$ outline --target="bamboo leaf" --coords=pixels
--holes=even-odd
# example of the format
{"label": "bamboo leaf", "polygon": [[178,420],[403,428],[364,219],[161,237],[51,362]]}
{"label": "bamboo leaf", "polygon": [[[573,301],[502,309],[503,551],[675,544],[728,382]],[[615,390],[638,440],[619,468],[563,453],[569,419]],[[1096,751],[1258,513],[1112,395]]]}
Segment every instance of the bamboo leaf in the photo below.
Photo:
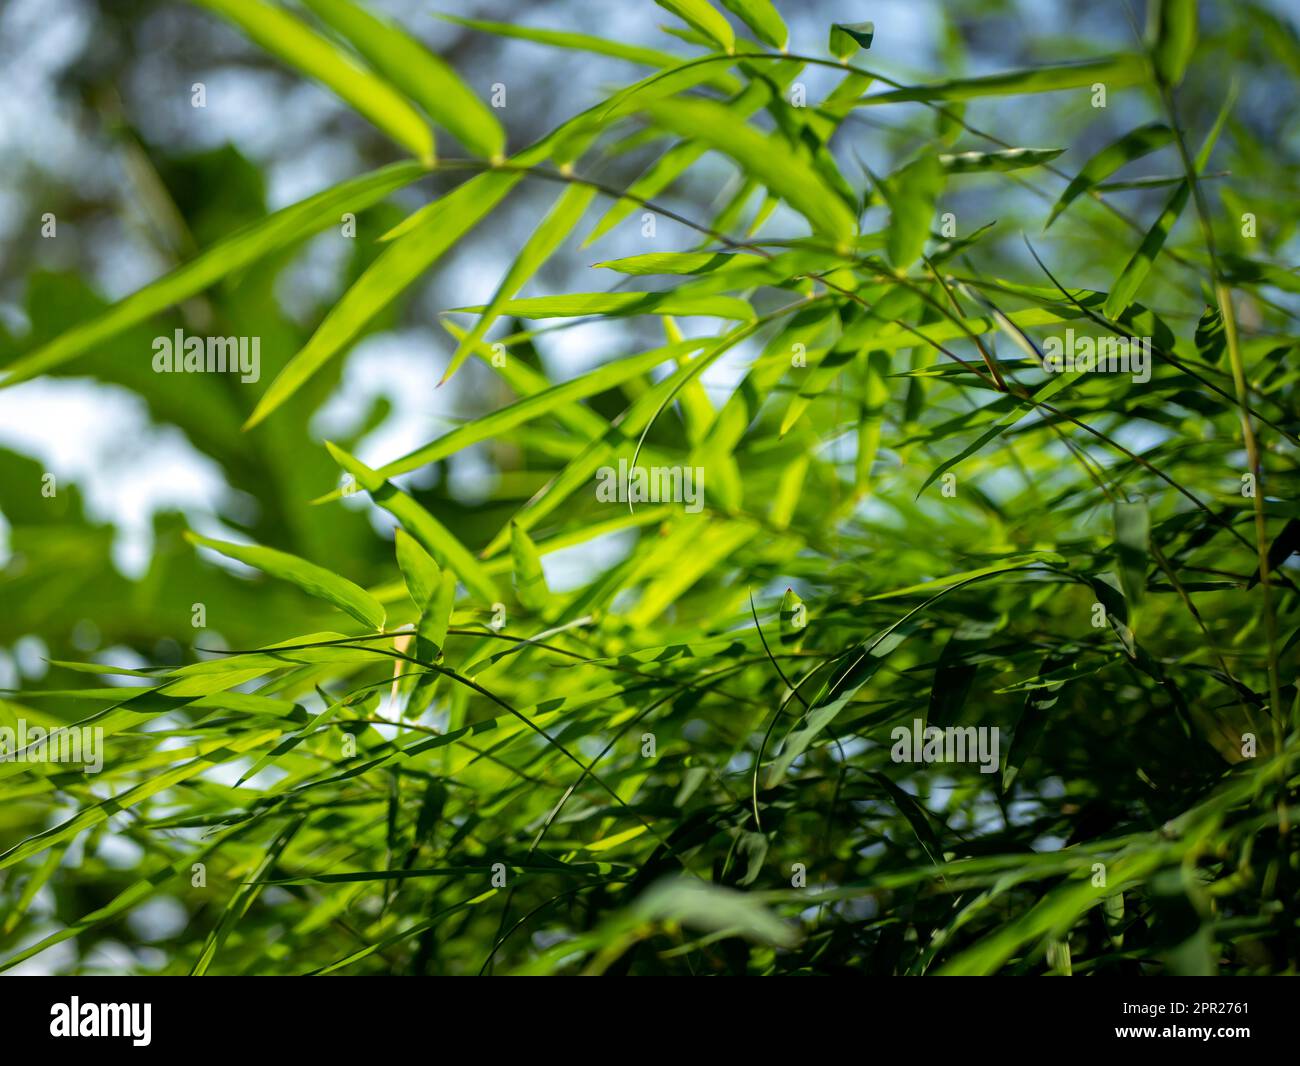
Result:
{"label": "bamboo leaf", "polygon": [[860,103],[870,105],[917,101],[959,101],[991,96],[1016,95],[1058,91],[1092,85],[1100,81],[1113,88],[1136,84],[1144,79],[1144,68],[1139,56],[1118,56],[1076,63],[1019,70],[970,78],[953,79],[926,85],[889,91],[861,98]]}
{"label": "bamboo leaf", "polygon": [[728,53],[733,52],[735,43],[734,32],[726,19],[706,0],[654,0],[659,6],[676,15],[694,29]]}
{"label": "bamboo leaf", "polygon": [[1189,183],[1185,180],[1180,182],[1159,216],[1125,266],[1107,298],[1102,312],[1109,318],[1117,320],[1130,306],[1187,202],[1190,189]]}
{"label": "bamboo leaf", "polygon": [[289,399],[309,378],[358,334],[365,324],[402,292],[499,203],[521,178],[519,173],[489,172],[472,179],[420,211],[417,224],[387,248],[335,304],[306,345],[287,363],[264,393],[244,429],[255,427]]}
{"label": "bamboo leaf", "polygon": [[887,253],[892,264],[897,270],[906,270],[920,257],[929,234],[937,200],[944,187],[944,173],[938,156],[927,153],[910,162],[893,175],[882,189],[891,208],[891,220],[887,243]]}
{"label": "bamboo leaf", "polygon": [[1045,227],[1049,227],[1065,208],[1079,196],[1100,183],[1127,163],[1151,153],[1173,141],[1173,131],[1164,123],[1152,123],[1132,130],[1091,157],[1067,187],[1053,207]]}
{"label": "bamboo leaf", "polygon": [[421,164],[403,162],[342,183],[277,212],[225,238],[183,266],[116,303],[107,312],[76,327],[7,366],[1,388],[52,370],[154,315],[198,293],[256,261],[337,223],[342,212],[358,213],[428,172]]}
{"label": "bamboo leaf", "polygon": [[[752,307],[743,299],[710,294],[694,295],[676,290],[663,292],[629,293],[579,293],[556,296],[507,300],[497,306],[497,313],[527,319],[581,317],[595,315],[614,317],[647,314],[682,316],[699,315],[747,321],[755,316]],[[453,312],[482,313],[488,311],[486,305],[452,308]]]}
{"label": "bamboo leaf", "polygon": [[770,0],[721,0],[724,7],[743,21],[761,41],[775,48],[785,49],[788,39],[788,30],[780,15]]}
{"label": "bamboo leaf", "polygon": [[830,29],[828,48],[832,55],[841,60],[845,60],[859,49],[870,49],[874,38],[874,22],[867,21],[855,23],[833,23]]}
{"label": "bamboo leaf", "polygon": [[550,212],[533,233],[503,279],[473,330],[460,342],[440,383],[447,381],[469,355],[471,350],[483,338],[506,304],[549,258],[577,224],[595,194],[595,187],[573,184],[565,190]]}
{"label": "bamboo leaf", "polygon": [[256,545],[244,545],[221,541],[188,532],[184,537],[195,545],[207,548],[297,586],[312,595],[335,605],[372,629],[382,629],[386,615],[383,606],[362,588],[322,567],[285,552]]}
{"label": "bamboo leaf", "polygon": [[807,218],[818,232],[840,243],[850,242],[856,229],[856,220],[840,198],[830,192],[807,163],[783,150],[777,141],[746,124],[737,122],[724,106],[710,101],[676,99],[650,105],[648,110],[655,123],[685,138],[697,140],[730,157],[747,173],[756,178]]}
{"label": "bamboo leaf", "polygon": [[303,0],[315,14],[349,41],[372,67],[471,150],[490,159],[501,157],[505,146],[505,132],[490,109],[463,83],[454,70],[396,24],[372,14],[349,0]]}
{"label": "bamboo leaf", "polygon": [[513,564],[513,585],[519,602],[529,610],[538,611],[545,607],[550,597],[537,548],[525,531],[512,521],[511,526],[511,556]]}
{"label": "bamboo leaf", "polygon": [[494,582],[481,565],[450,531],[412,497],[387,481],[383,475],[367,466],[328,440],[325,445],[339,466],[354,477],[357,483],[369,493],[373,501],[397,518],[411,535],[438,564],[453,571],[469,590],[489,603],[496,602],[499,596]]}
{"label": "bamboo leaf", "polygon": [[1003,172],[1043,165],[1060,155],[1065,149],[1014,148],[990,152],[968,152],[938,155],[939,161],[945,173],[954,174],[993,171]]}
{"label": "bamboo leaf", "polygon": [[1197,39],[1197,0],[1153,0],[1148,6],[1148,16],[1154,29],[1152,49],[1154,67],[1158,78],[1165,85],[1175,87],[1181,82],[1187,66],[1195,50]]}
{"label": "bamboo leaf", "polygon": [[201,4],[235,23],[256,43],[303,73],[325,85],[358,112],[428,165],[434,160],[434,135],[417,111],[387,83],[354,62],[342,51],[288,12],[263,0],[195,0]]}

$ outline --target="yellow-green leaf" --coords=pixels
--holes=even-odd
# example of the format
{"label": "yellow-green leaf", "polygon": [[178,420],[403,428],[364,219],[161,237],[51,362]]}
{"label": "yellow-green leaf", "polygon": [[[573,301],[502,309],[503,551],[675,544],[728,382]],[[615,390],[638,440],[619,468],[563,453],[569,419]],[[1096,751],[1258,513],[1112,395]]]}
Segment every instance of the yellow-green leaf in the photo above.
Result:
{"label": "yellow-green leaf", "polygon": [[431,163],[434,157],[434,142],[432,130],[410,103],[386,82],[357,64],[346,53],[285,10],[261,0],[196,0],[201,4],[235,23],[257,44],[308,76],[322,83],[377,127],[410,150],[420,160]]}
{"label": "yellow-green leaf", "polygon": [[189,541],[293,584],[310,594],[333,604],[371,628],[382,629],[386,616],[385,609],[371,594],[352,582],[318,565],[286,552],[257,545],[242,545],[213,539],[186,531],[185,538]]}
{"label": "yellow-green leaf", "polygon": [[443,383],[452,376],[500,315],[502,307],[521,289],[578,223],[596,192],[593,186],[573,184],[566,188],[552,209],[529,238],[500,284],[472,331],[459,344],[447,369],[442,376]]}
{"label": "yellow-green leaf", "polygon": [[734,32],[724,16],[722,15],[705,0],[654,0],[658,5],[676,15],[697,31],[729,53],[734,51]]}
{"label": "yellow-green leaf", "polygon": [[780,15],[770,0],[721,0],[723,6],[743,21],[755,34],[763,42],[779,49],[784,49],[788,41],[788,30]]}
{"label": "yellow-green leaf", "polygon": [[72,329],[6,367],[1,388],[18,383],[72,360],[134,325],[206,289],[223,278],[272,253],[338,222],[341,212],[359,212],[428,172],[423,165],[406,161],[342,183],[277,212],[232,234],[174,271],[121,300],[99,316]]}
{"label": "yellow-green leaf", "polygon": [[685,138],[699,141],[731,158],[743,169],[805,216],[817,231],[839,243],[847,244],[852,240],[856,227],[856,218],[839,196],[826,186],[806,161],[790,152],[786,144],[742,122],[724,105],[707,100],[676,99],[652,104],[647,109],[656,124]]}
{"label": "yellow-green leaf", "polygon": [[492,171],[477,176],[420,211],[418,221],[376,259],[331,309],[308,342],[275,377],[245,425],[246,430],[258,424],[292,396],[313,374],[358,334],[366,323],[444,254],[453,244],[498,204],[522,177],[518,172]]}
{"label": "yellow-green leaf", "polygon": [[350,42],[372,67],[471,150],[488,158],[500,157],[505,147],[505,132],[490,109],[464,83],[452,68],[396,24],[376,16],[348,0],[303,0],[313,12]]}
{"label": "yellow-green leaf", "polygon": [[1144,156],[1173,141],[1173,131],[1162,123],[1151,123],[1132,130],[1091,157],[1078,174],[1069,184],[1053,208],[1045,227],[1049,227],[1074,199],[1105,179],[1128,162]]}
{"label": "yellow-green leaf", "polygon": [[396,517],[416,541],[441,565],[453,571],[469,590],[491,603],[500,599],[495,584],[479,562],[450,531],[412,497],[387,481],[382,474],[363,464],[341,448],[327,441],[327,449],[338,464],[355,478],[357,483],[369,493],[373,501]]}

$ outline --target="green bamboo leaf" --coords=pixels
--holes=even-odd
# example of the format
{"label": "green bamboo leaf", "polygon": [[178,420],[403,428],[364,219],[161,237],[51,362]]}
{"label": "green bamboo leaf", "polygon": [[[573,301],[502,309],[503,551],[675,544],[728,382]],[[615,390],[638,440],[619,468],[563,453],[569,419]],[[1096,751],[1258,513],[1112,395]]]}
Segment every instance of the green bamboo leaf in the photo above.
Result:
{"label": "green bamboo leaf", "polygon": [[173,862],[153,869],[114,897],[111,901],[3,961],[0,965],[0,973],[53,946],[124,914],[161,890],[163,886],[182,877],[190,878],[194,862],[203,861],[234,837],[247,831],[254,822],[247,821],[214,836],[199,851],[184,854]]}
{"label": "green bamboo leaf", "polygon": [[442,573],[433,557],[405,530],[399,527],[395,531],[395,549],[398,562],[412,600],[421,612],[426,609],[440,585]]}
{"label": "green bamboo leaf", "polygon": [[886,250],[891,263],[897,270],[906,270],[920,257],[929,234],[937,200],[944,187],[944,171],[937,155],[929,153],[920,156],[896,172],[880,187],[892,211]]}
{"label": "green bamboo leaf", "polygon": [[630,257],[596,263],[594,266],[633,276],[670,275],[692,275],[705,274],[735,266],[761,266],[768,261],[756,254],[744,253],[701,252],[697,253],[648,253]]}
{"label": "green bamboo leaf", "polygon": [[573,184],[565,189],[551,210],[530,237],[493,295],[484,312],[467,337],[459,343],[451,361],[439,383],[445,383],[455,372],[501,314],[501,310],[550,257],[581,219],[596,192],[593,186]]}
{"label": "green bamboo leaf", "polygon": [[[695,295],[677,289],[660,292],[630,293],[576,293],[557,296],[528,298],[504,301],[497,308],[497,313],[525,319],[543,319],[594,316],[619,317],[647,314],[685,316],[705,316],[747,321],[755,316],[753,309],[744,299],[711,294]],[[483,313],[488,309],[485,305],[451,308],[452,313]]]}
{"label": "green bamboo leaf", "polygon": [[[583,241],[584,248],[589,246],[649,200],[653,200],[691,167],[708,150],[706,145],[687,139],[676,144],[655,161],[627,190],[628,195],[615,202]],[[727,103],[736,119],[746,119],[771,99],[771,89],[766,81],[753,81]]]}
{"label": "green bamboo leaf", "polygon": [[914,101],[959,101],[991,96],[1031,94],[1089,86],[1100,80],[1113,88],[1137,84],[1146,78],[1144,64],[1140,56],[1123,55],[1077,63],[1019,70],[970,78],[953,79],[935,83],[895,90],[860,98],[861,105],[874,105]]}
{"label": "green bamboo leaf", "polygon": [[198,745],[199,756],[189,762],[152,776],[139,784],[101,802],[83,808],[70,818],[19,843],[0,854],[0,869],[4,869],[73,837],[90,828],[158,793],[210,769],[215,765],[231,760],[279,736],[280,729],[250,732],[234,738],[222,736]]}
{"label": "green bamboo leaf", "polygon": [[539,611],[545,607],[550,596],[537,548],[526,532],[512,521],[510,528],[511,532],[511,555],[513,566],[513,584],[519,602],[528,610]]}
{"label": "green bamboo leaf", "polygon": [[275,213],[232,234],[176,270],[118,302],[101,315],[74,328],[7,366],[0,387],[6,387],[46,372],[81,355],[157,313],[179,303],[254,262],[339,222],[341,212],[359,212],[427,173],[425,166],[407,161],[346,181]]}
{"label": "green bamboo leaf", "polygon": [[1173,131],[1164,123],[1152,123],[1132,130],[1091,157],[1078,174],[1069,184],[1053,208],[1044,229],[1048,228],[1063,210],[1080,195],[1101,182],[1123,166],[1172,142],[1174,137]]}
{"label": "green bamboo leaf", "polygon": [[708,932],[726,932],[758,943],[790,948],[798,943],[800,935],[796,928],[782,921],[757,900],[739,891],[683,876],[658,882],[637,899],[629,910],[637,925],[676,923]]}
{"label": "green bamboo leaf", "polygon": [[725,51],[729,53],[733,52],[735,43],[734,32],[724,16],[719,13],[707,0],[654,0],[659,6],[676,15],[706,38],[715,43]]}
{"label": "green bamboo leaf", "polygon": [[490,603],[497,602],[499,597],[495,584],[479,562],[450,531],[412,497],[387,481],[383,475],[362,463],[341,448],[327,441],[327,449],[341,468],[354,477],[357,483],[369,493],[373,501],[396,517],[411,535],[439,564],[453,571],[470,591]]}
{"label": "green bamboo leaf", "polygon": [[1146,589],[1146,572],[1149,560],[1150,516],[1145,501],[1117,502],[1112,510],[1115,535],[1114,548],[1118,564],[1120,582],[1128,608],[1128,625],[1136,631],[1136,615]]}
{"label": "green bamboo leaf", "polygon": [[770,764],[767,780],[768,788],[774,787],[780,783],[792,764],[836,718],[883,665],[885,658],[910,635],[914,628],[909,622],[891,625],[845,656],[823,690],[813,701],[812,705],[787,733],[778,756]]}
{"label": "green bamboo leaf", "polygon": [[497,439],[514,427],[566,406],[576,400],[601,393],[649,371],[670,360],[682,357],[705,346],[709,339],[703,338],[674,343],[604,365],[568,382],[552,386],[455,429],[434,441],[380,468],[378,474],[385,478],[391,478],[447,457],[483,440]]}
{"label": "green bamboo leaf", "polygon": [[366,270],[331,309],[306,345],[286,364],[263,395],[244,427],[249,429],[261,422],[292,396],[315,372],[357,335],[367,322],[402,292],[499,203],[522,177],[518,172],[490,172],[477,176],[420,211],[417,223],[399,239],[393,242]]}
{"label": "green bamboo leaf", "polygon": [[723,105],[711,101],[692,99],[676,99],[649,105],[648,111],[656,124],[683,137],[700,141],[734,160],[739,166],[804,215],[817,231],[847,248],[856,230],[856,219],[841,199],[825,186],[817,174],[806,161],[792,154],[779,140],[761,133],[748,124],[736,121],[735,116]]}
{"label": "green bamboo leaf", "polygon": [[[521,399],[542,392],[551,387],[550,381],[543,375],[530,367],[521,359],[493,360],[496,352],[483,341],[474,347],[476,354],[501,376],[514,393]],[[553,409],[554,417],[583,439],[601,435],[608,427],[608,421],[577,402],[567,402]],[[469,334],[445,316],[440,323],[459,343]]]}
{"label": "green bamboo leaf", "polygon": [[312,595],[335,605],[372,629],[382,629],[386,615],[384,608],[376,599],[362,588],[322,567],[285,552],[256,545],[244,545],[216,540],[187,531],[184,536],[190,543],[207,548],[297,586]]}
{"label": "green bamboo leaf", "polygon": [[490,109],[465,85],[452,68],[396,24],[374,15],[349,0],[304,0],[307,6],[323,21],[348,40],[372,67],[471,150],[490,159],[500,158],[505,148],[505,132]]}
{"label": "green bamboo leaf", "polygon": [[808,372],[782,420],[778,433],[782,437],[792,428],[814,399],[826,392],[844,370],[854,362],[860,351],[877,337],[889,323],[903,319],[921,299],[914,289],[894,286],[887,289],[876,287],[861,293],[863,299],[872,302],[871,309],[846,324],[843,335]]}
{"label": "green bamboo leaf", "polygon": [[1194,341],[1199,355],[1207,362],[1216,363],[1221,359],[1226,342],[1221,309],[1207,305],[1198,322],[1194,336]]}
{"label": "green bamboo leaf", "polygon": [[358,112],[427,164],[434,160],[433,133],[418,112],[386,82],[358,65],[347,54],[288,12],[262,0],[196,0],[201,4],[235,23],[257,44],[295,68],[326,86]]}
{"label": "green bamboo leaf", "polygon": [[789,647],[797,646],[805,635],[807,613],[806,607],[800,597],[791,588],[787,588],[782,598],[779,614],[779,639],[782,645]]}
{"label": "green bamboo leaf", "polygon": [[784,50],[788,41],[788,30],[780,15],[770,0],[721,0],[724,7],[743,21],[761,41],[775,48]]}
{"label": "green bamboo leaf", "polygon": [[1197,44],[1197,0],[1151,0],[1148,9],[1150,35],[1153,39],[1152,50],[1153,63],[1157,77],[1165,86],[1176,87],[1181,81]]}
{"label": "green bamboo leaf", "polygon": [[[686,517],[675,532],[677,552],[672,544],[664,546],[664,554],[676,560],[673,565],[659,568],[659,573],[648,583],[635,607],[627,615],[628,624],[639,629],[649,627],[682,595],[709,572],[734,556],[735,552],[755,537],[758,528],[747,523]],[[702,481],[696,485],[702,502],[705,493]]]}
{"label": "green bamboo leaf", "polygon": [[941,154],[938,158],[945,173],[952,174],[993,171],[1009,171],[1043,165],[1063,153],[1064,149],[1014,148],[989,152],[978,152],[974,151],[952,154]]}
{"label": "green bamboo leaf", "polygon": [[1125,312],[1133,301],[1188,200],[1190,189],[1189,183],[1185,179],[1177,187],[1154,224],[1148,231],[1140,245],[1126,264],[1107,298],[1102,312],[1109,318],[1116,319]]}
{"label": "green bamboo leaf", "polygon": [[672,67],[682,62],[679,55],[584,34],[468,18],[437,12],[436,17],[455,24],[495,35],[525,40],[560,48],[608,56],[647,66],[660,67]]}
{"label": "green bamboo leaf", "polygon": [[874,23],[870,21],[854,23],[832,23],[829,34],[828,49],[837,59],[844,61],[859,49],[870,49],[874,38]]}

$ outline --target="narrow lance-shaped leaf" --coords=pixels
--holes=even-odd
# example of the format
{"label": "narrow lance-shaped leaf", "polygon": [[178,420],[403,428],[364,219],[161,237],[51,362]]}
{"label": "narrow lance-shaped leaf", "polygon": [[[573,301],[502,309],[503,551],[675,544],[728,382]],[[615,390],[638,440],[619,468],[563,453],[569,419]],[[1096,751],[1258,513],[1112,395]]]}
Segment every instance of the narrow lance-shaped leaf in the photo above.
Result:
{"label": "narrow lance-shaped leaf", "polygon": [[490,109],[468,88],[451,67],[397,25],[374,15],[349,0],[303,0],[314,13],[348,40],[366,60],[393,85],[422,107],[431,118],[453,134],[472,151],[489,158],[500,157],[505,145],[505,132]]}
{"label": "narrow lance-shaped leaf", "polygon": [[529,41],[553,47],[607,56],[646,66],[665,68],[678,66],[682,58],[676,54],[585,34],[467,18],[445,13],[436,13],[436,17],[465,27],[500,36]]}
{"label": "narrow lance-shaped leaf", "polygon": [[859,49],[870,49],[874,38],[874,23],[870,21],[854,23],[835,23],[831,25],[828,44],[829,51],[838,59],[845,60]]}
{"label": "narrow lance-shaped leaf", "polygon": [[1079,196],[1098,184],[1129,162],[1142,157],[1170,143],[1173,139],[1173,131],[1164,123],[1151,123],[1131,131],[1092,156],[1067,187],[1053,208],[1046,224],[1045,229]]}
{"label": "narrow lance-shaped leaf", "polygon": [[817,231],[846,246],[856,230],[856,219],[842,200],[826,187],[806,162],[790,154],[781,142],[740,121],[723,105],[706,100],[677,99],[650,105],[648,110],[655,123],[684,137],[698,140],[730,157],[747,173],[756,178],[807,218]]}
{"label": "narrow lance-shaped leaf", "polygon": [[789,647],[797,646],[804,636],[807,625],[807,613],[805,604],[792,588],[787,588],[781,600],[779,616],[779,639],[782,645]]}
{"label": "narrow lance-shaped leaf", "polygon": [[761,41],[778,49],[784,49],[788,40],[788,30],[779,13],[770,0],[721,0],[724,7],[743,21]]}
{"label": "narrow lance-shaped leaf", "polygon": [[1004,150],[985,152],[974,151],[952,154],[940,154],[939,161],[946,174],[958,174],[994,171],[1003,172],[1043,165],[1059,156],[1065,150],[1057,148],[1014,148]]}
{"label": "narrow lance-shaped leaf", "polygon": [[258,424],[291,397],[315,372],[360,332],[364,325],[411,283],[501,201],[520,179],[520,173],[490,172],[477,176],[421,211],[417,223],[373,262],[332,308],[309,341],[276,376],[245,425],[246,430]]}
{"label": "narrow lance-shaped leaf", "polygon": [[[752,307],[743,299],[709,293],[697,295],[684,290],[669,290],[661,292],[629,293],[581,293],[510,300],[497,306],[498,313],[526,319],[581,317],[596,315],[610,317],[646,314],[717,317],[744,321],[755,317]],[[450,309],[454,312],[486,312],[488,307],[480,305]]]}
{"label": "narrow lance-shaped leaf", "polygon": [[1175,87],[1181,82],[1185,71],[1195,49],[1197,38],[1197,0],[1149,0],[1148,11],[1153,36],[1152,55],[1157,78],[1166,86]]}
{"label": "narrow lance-shaped leaf", "polygon": [[[650,166],[627,190],[628,195],[611,205],[604,215],[583,241],[583,248],[587,247],[640,207],[644,201],[653,199],[690,168],[709,147],[704,144],[686,139],[674,145]],[[737,120],[746,119],[770,99],[771,89],[766,81],[752,81],[745,89],[729,101],[728,106]]]}
{"label": "narrow lance-shaped leaf", "polygon": [[513,567],[513,585],[520,603],[529,610],[541,610],[549,599],[549,593],[537,548],[526,532],[517,523],[511,522],[511,555]]}
{"label": "narrow lance-shaped leaf", "polygon": [[906,165],[889,178],[881,188],[891,208],[891,219],[887,242],[887,253],[892,264],[897,270],[906,270],[920,257],[929,234],[937,200],[944,187],[944,174],[938,156],[927,152]]}
{"label": "narrow lance-shaped leaf", "polygon": [[1128,619],[1130,628],[1135,630],[1138,610],[1146,588],[1146,572],[1149,556],[1150,518],[1146,502],[1138,501],[1133,503],[1118,502],[1114,505],[1115,549],[1121,586],[1128,606]]}
{"label": "narrow lance-shaped leaf", "polygon": [[450,364],[443,375],[440,384],[447,381],[457,370],[500,315],[501,309],[524,285],[549,258],[577,224],[596,193],[595,187],[575,183],[566,188],[552,209],[530,237],[498,287],[480,318],[468,336],[459,343]]}
{"label": "narrow lance-shaped leaf", "polygon": [[179,303],[254,262],[338,222],[341,212],[359,212],[427,173],[425,166],[407,161],[352,179],[279,211],[232,234],[182,266],[113,305],[100,316],[74,328],[4,368],[5,376],[0,387],[6,387],[50,370],[81,355],[153,315]]}
{"label": "narrow lance-shaped leaf", "polygon": [[1116,319],[1125,312],[1131,304],[1188,200],[1190,189],[1189,183],[1184,179],[1170,197],[1160,215],[1124,268],[1108,296],[1102,312],[1109,318]]}
{"label": "narrow lance-shaped leaf", "polygon": [[[1109,318],[1118,319],[1130,306],[1188,200],[1190,193],[1190,181],[1186,178],[1175,188],[1162,212],[1126,265],[1107,298],[1103,310]],[[1194,170],[1199,175],[1207,164],[1235,101],[1235,89],[1227,95],[1221,108],[1194,161]]]}
{"label": "narrow lance-shaped leaf", "polygon": [[434,155],[433,132],[415,109],[385,81],[359,66],[344,52],[287,11],[262,0],[196,0],[201,4],[234,22],[258,45],[329,88],[372,123],[409,149],[422,161],[432,162]]}
{"label": "narrow lance-shaped leaf", "polygon": [[395,549],[397,560],[411,598],[419,610],[424,611],[441,582],[441,571],[436,562],[412,536],[400,527],[395,530]]}
{"label": "narrow lance-shaped leaf", "polygon": [[719,13],[707,0],[654,0],[658,5],[674,14],[727,52],[734,52],[734,32],[724,16]]}
{"label": "narrow lance-shaped leaf", "polygon": [[1220,359],[1225,348],[1226,339],[1220,308],[1207,306],[1197,324],[1194,336],[1194,343],[1202,359],[1216,364]]}
{"label": "narrow lance-shaped leaf", "polygon": [[[378,473],[386,478],[394,477],[454,454],[480,441],[498,438],[514,427],[570,405],[573,401],[597,394],[653,369],[663,363],[686,355],[705,346],[709,339],[701,337],[671,344],[606,364],[570,381],[543,389],[449,432],[441,437],[380,468]],[[322,499],[333,499],[336,493]]]}
{"label": "narrow lance-shaped leaf", "polygon": [[[1059,693],[1065,682],[1048,682],[1029,690],[1017,721],[1003,759],[1001,787],[1003,793],[1008,792],[1022,769],[1027,757],[1034,752],[1046,728],[1049,713],[1059,700]],[[1038,678],[1053,674],[1064,662],[1054,655],[1047,655],[1039,668]]]}
{"label": "narrow lance-shaped leaf", "polygon": [[1027,94],[1056,91],[1087,86],[1101,81],[1112,87],[1122,87],[1141,82],[1145,76],[1143,60],[1138,56],[1120,56],[1077,63],[1012,71],[977,77],[957,79],[885,92],[860,98],[863,105],[881,105],[890,103],[914,101],[958,101],[990,96]]}
{"label": "narrow lance-shaped leaf", "polygon": [[217,540],[186,531],[185,538],[194,544],[205,547],[295,585],[312,595],[332,603],[373,629],[382,629],[386,615],[385,609],[372,595],[352,582],[320,566],[288,553],[258,545],[243,545]]}
{"label": "narrow lance-shaped leaf", "polygon": [[451,532],[413,498],[389,482],[380,474],[327,440],[326,445],[332,458],[368,492],[375,503],[392,514],[436,561],[454,571],[467,588],[490,603],[499,599],[495,584],[478,561]]}
{"label": "narrow lance-shaped leaf", "polygon": [[[449,571],[443,571],[434,559],[415,538],[400,527],[395,530],[396,555],[410,594],[419,611],[416,629],[415,657],[423,662],[433,662],[441,656],[446,639],[455,598],[456,575]],[[406,714],[419,714],[440,677],[434,672],[408,674],[401,685],[411,691]]]}

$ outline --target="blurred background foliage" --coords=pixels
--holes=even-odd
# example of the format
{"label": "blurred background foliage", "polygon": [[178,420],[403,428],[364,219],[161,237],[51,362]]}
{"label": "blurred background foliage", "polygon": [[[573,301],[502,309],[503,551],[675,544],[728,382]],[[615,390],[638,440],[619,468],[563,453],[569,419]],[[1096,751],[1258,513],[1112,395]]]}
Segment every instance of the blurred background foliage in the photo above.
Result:
{"label": "blurred background foliage", "polygon": [[[429,645],[382,643],[327,601],[187,542],[184,531],[290,552],[370,591],[394,630],[435,612],[396,565],[393,517],[363,493],[319,503],[342,483],[325,439],[375,469],[515,401],[522,389],[479,352],[438,388],[472,316],[444,312],[486,303],[564,186],[524,180],[439,261],[366,315],[358,334],[253,429],[241,429],[268,387],[356,282],[386,268],[384,234],[475,172],[444,165],[357,213],[355,240],[322,226],[0,395],[0,714],[5,722],[110,722],[104,775],[0,764],[0,964],[14,972],[417,973],[535,972],[730,973],[1282,973],[1297,969],[1296,728],[1296,377],[1297,27],[1282,3],[1200,3],[1194,53],[1172,96],[1192,154],[1224,117],[1202,180],[1221,280],[1231,285],[1259,454],[1261,505],[1240,490],[1248,471],[1231,356],[1214,333],[1215,271],[1193,203],[1183,209],[1122,322],[1163,349],[1149,384],[1095,374],[1036,410],[968,369],[991,354],[1010,380],[1041,381],[1025,350],[1060,321],[1085,329],[1185,174],[1173,143],[1133,160],[1043,228],[1068,179],[1129,130],[1170,120],[1152,74],[1061,90],[824,110],[804,120],[788,104],[791,81],[822,105],[845,76],[832,65],[725,62],[700,70],[661,107],[639,100],[577,155],[577,174],[625,190],[697,127],[686,96],[720,100],[757,86],[752,126],[826,182],[816,195],[862,214],[860,254],[823,289],[803,275],[743,289],[764,321],[667,402],[644,440],[643,459],[706,463],[706,512],[599,505],[588,481],[521,537],[510,522],[612,422],[655,407],[676,362],[514,427],[394,479],[487,567],[507,607],[504,634],[492,636],[493,600],[463,586],[439,662],[458,675],[389,691],[395,653],[426,662]],[[399,142],[214,11],[178,2],[9,0],[0,14],[0,367],[10,367],[232,234],[331,186],[409,157]],[[718,50],[668,2],[464,3],[448,14],[506,24],[499,32],[436,17],[427,4],[370,2],[445,61],[480,101],[504,84],[508,154],[654,71],[649,49],[685,60]],[[831,24],[873,19],[875,38],[849,60],[908,86],[1120,55],[1142,57],[1150,12],[1115,2],[778,3],[793,54],[826,58]],[[809,221],[703,135],[697,161],[655,195],[650,236],[638,205],[586,247],[612,200],[598,196],[520,295],[671,289],[694,278],[591,267],[629,257],[808,238]],[[681,335],[706,341],[738,327],[713,315],[548,317],[518,306],[493,328],[515,365],[564,382]],[[948,175],[936,199],[917,199],[935,266],[894,260],[918,157],[996,148],[974,130],[1019,147],[1064,149],[1041,166]],[[887,272],[907,266],[925,294],[889,313],[921,331],[977,316],[1043,310],[1027,333],[987,317],[978,343],[958,329],[945,345],[856,343],[833,376],[819,362],[879,298],[911,291]],[[892,763],[889,729],[916,719],[1001,730],[999,771]],[[152,372],[152,340],[179,328],[196,335],[261,337],[262,378]],[[251,648],[359,638],[231,673],[169,673]],[[508,28],[596,35],[614,46],[551,47]],[[346,50],[324,2],[284,7]],[[714,5],[744,39],[763,4]],[[811,368],[754,376],[802,343]],[[439,159],[482,156],[440,127]],[[104,806],[182,765],[178,780]],[[951,212],[961,245],[946,247],[937,212]],[[545,583],[528,591],[535,540]],[[631,459],[640,430],[620,438],[615,453]],[[1260,537],[1275,572],[1258,582]],[[789,626],[796,596],[811,624]],[[865,77],[851,95],[889,91]]]}

